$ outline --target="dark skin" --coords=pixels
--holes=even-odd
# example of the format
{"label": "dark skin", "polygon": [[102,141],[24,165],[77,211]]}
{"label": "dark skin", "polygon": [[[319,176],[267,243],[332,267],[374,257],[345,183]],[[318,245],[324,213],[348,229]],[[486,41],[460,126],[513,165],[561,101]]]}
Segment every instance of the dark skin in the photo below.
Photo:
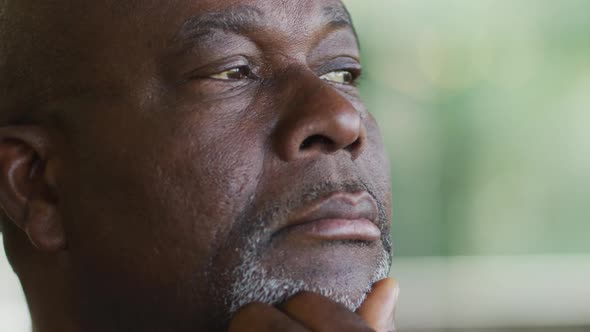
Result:
{"label": "dark skin", "polygon": [[[356,285],[369,284],[383,252],[391,251],[387,239],[391,209],[387,159],[375,120],[361,103],[355,83],[362,67],[356,37],[339,0],[266,1],[262,0],[86,1],[7,1],[1,34],[4,39],[0,86],[0,204],[8,218],[4,228],[5,250],[27,296],[35,332],[149,331],[392,331],[397,284],[388,278],[377,283],[355,313],[330,298],[304,291],[278,304],[250,303],[231,316],[226,299],[249,239],[257,238],[259,265],[268,270],[278,269],[289,278],[332,288],[357,299],[363,295]],[[322,197],[337,192],[365,192],[379,207],[378,225],[382,241],[327,241],[283,232],[292,216],[315,196]]]}

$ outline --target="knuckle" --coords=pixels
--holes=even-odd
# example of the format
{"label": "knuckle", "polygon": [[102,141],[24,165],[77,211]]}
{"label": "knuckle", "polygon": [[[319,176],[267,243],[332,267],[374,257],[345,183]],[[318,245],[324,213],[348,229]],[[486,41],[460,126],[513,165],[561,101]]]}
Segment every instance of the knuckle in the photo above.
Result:
{"label": "knuckle", "polygon": [[271,331],[287,331],[291,330],[293,324],[289,321],[276,319],[274,319],[268,324],[270,332]]}
{"label": "knuckle", "polygon": [[240,308],[233,316],[231,320],[232,324],[236,323],[240,323],[246,320],[248,320],[248,317],[254,316],[258,313],[266,309],[266,305],[259,303],[250,303]]}
{"label": "knuckle", "polygon": [[314,298],[319,295],[313,293],[305,291],[304,291],[296,294],[290,298],[286,300],[282,305],[281,303],[281,307],[286,308],[290,308],[309,301],[313,301]]}
{"label": "knuckle", "polygon": [[367,323],[355,321],[345,325],[347,325],[347,328],[343,329],[338,329],[338,332],[378,332],[366,324]]}
{"label": "knuckle", "polygon": [[267,305],[260,303],[250,303],[242,307],[236,312],[235,316],[242,315],[247,315],[264,309],[268,306]]}
{"label": "knuckle", "polygon": [[367,327],[350,327],[348,328],[344,328],[346,329],[339,328],[336,330],[333,331],[335,332],[377,332],[377,331],[371,328]]}
{"label": "knuckle", "polygon": [[361,327],[355,330],[355,332],[377,332],[377,331],[367,326],[362,326],[364,327]]}

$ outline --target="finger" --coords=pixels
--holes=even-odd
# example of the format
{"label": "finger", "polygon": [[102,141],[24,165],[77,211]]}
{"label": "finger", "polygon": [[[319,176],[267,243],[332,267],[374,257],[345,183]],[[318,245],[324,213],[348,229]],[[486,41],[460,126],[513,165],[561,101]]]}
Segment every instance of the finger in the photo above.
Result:
{"label": "finger", "polygon": [[320,332],[337,331],[341,332],[350,331],[373,331],[362,318],[342,305],[324,296],[315,293],[303,292],[294,297],[281,306],[281,310],[295,320],[299,322],[310,330]]}
{"label": "finger", "polygon": [[395,310],[399,294],[399,285],[393,278],[386,278],[374,284],[372,289],[363,303],[361,307],[357,310],[357,314],[361,316],[372,328],[378,332],[383,332],[394,331],[394,320]]}
{"label": "finger", "polygon": [[271,306],[258,303],[253,303],[244,307],[237,312],[232,319],[228,332],[273,332],[277,331],[296,332],[310,332],[310,331],[297,322],[290,318],[285,314],[279,310]]}

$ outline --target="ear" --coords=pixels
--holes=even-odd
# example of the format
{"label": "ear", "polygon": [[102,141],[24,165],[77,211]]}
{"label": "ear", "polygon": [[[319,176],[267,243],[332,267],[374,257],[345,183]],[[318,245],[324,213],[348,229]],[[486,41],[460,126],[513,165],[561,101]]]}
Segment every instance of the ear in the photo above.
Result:
{"label": "ear", "polygon": [[0,127],[0,204],[10,222],[26,233],[32,245],[42,251],[53,252],[65,249],[66,245],[66,239],[60,215],[57,208],[57,196],[55,190],[55,167],[56,159],[53,153],[54,138],[49,131],[37,126],[11,126],[9,127]]}

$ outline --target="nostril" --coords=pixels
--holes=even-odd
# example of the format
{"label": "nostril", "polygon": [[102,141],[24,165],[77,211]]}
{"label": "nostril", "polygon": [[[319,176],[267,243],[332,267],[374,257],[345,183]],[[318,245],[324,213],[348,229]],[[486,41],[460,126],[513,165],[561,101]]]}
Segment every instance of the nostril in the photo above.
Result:
{"label": "nostril", "polygon": [[300,145],[300,150],[306,150],[311,148],[317,145],[324,147],[331,147],[334,143],[332,140],[322,135],[315,135],[307,137]]}
{"label": "nostril", "polygon": [[353,142],[353,143],[346,147],[347,150],[352,151],[359,149],[362,143],[361,139],[359,137],[358,139]]}

